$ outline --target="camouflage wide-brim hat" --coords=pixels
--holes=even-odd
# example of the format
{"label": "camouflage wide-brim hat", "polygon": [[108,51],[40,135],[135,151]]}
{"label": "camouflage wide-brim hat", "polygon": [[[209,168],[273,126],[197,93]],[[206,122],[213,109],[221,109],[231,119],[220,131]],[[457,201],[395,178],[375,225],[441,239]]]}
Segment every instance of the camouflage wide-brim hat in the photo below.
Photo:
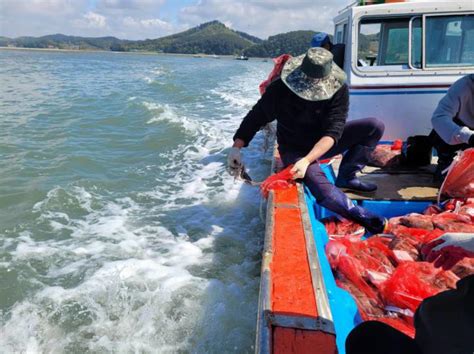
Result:
{"label": "camouflage wide-brim hat", "polygon": [[342,86],[346,80],[346,76],[344,72],[338,65],[333,62],[333,55],[325,48],[310,48],[307,53],[290,59],[285,64],[280,75],[282,80],[290,90],[303,99],[311,101],[318,101],[330,99]]}

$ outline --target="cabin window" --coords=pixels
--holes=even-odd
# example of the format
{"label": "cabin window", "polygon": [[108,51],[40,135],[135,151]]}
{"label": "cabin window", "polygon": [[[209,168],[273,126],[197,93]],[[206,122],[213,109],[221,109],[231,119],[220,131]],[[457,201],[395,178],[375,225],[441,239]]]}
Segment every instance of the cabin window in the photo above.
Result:
{"label": "cabin window", "polygon": [[408,70],[430,70],[468,68],[474,67],[474,17],[472,13],[460,14],[437,14],[406,16],[395,16],[382,18],[378,17],[362,17],[358,23],[357,56],[357,70],[378,75],[385,75],[389,73],[401,73]]}
{"label": "cabin window", "polygon": [[380,33],[381,23],[379,22],[368,21],[360,24],[360,27],[358,39],[358,66],[364,67],[369,66],[373,66],[378,55],[380,38]]}
{"label": "cabin window", "polygon": [[408,64],[408,40],[409,18],[398,18],[394,19],[374,20],[363,20],[360,24],[358,43],[358,67],[383,66],[399,66]]}
{"label": "cabin window", "polygon": [[427,16],[425,20],[425,68],[443,67],[474,66],[474,15],[459,15],[455,16]]}
{"label": "cabin window", "polygon": [[347,23],[341,23],[343,24],[338,24],[336,27],[335,33],[334,44],[344,44],[346,43],[347,33]]}

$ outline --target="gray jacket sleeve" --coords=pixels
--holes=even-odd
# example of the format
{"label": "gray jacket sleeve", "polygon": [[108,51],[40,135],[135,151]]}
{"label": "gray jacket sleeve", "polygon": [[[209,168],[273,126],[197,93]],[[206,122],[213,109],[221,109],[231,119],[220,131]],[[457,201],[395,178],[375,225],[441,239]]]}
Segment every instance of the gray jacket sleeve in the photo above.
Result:
{"label": "gray jacket sleeve", "polygon": [[442,98],[433,114],[431,121],[434,129],[438,134],[447,144],[454,145],[467,143],[474,131],[466,127],[461,127],[452,120],[459,114],[463,100],[463,96],[472,94],[470,89],[466,80],[460,79],[451,86],[446,95]]}

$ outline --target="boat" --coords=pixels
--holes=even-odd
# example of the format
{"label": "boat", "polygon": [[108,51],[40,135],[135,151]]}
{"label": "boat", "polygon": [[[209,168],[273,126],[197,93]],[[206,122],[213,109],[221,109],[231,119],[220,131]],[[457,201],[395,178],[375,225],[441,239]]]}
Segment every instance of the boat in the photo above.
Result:
{"label": "boat", "polygon": [[[412,135],[429,133],[431,115],[439,101],[453,82],[474,69],[474,52],[463,53],[461,39],[464,35],[463,23],[472,23],[474,15],[474,3],[470,1],[414,1],[396,2],[388,0],[386,4],[359,4],[342,9],[334,20],[335,25],[334,42],[343,48],[344,57],[343,68],[347,75],[351,101],[349,119],[373,116],[382,119],[386,126],[385,143]],[[325,246],[329,238],[320,219],[331,215],[330,211],[319,205],[309,191],[300,183],[290,188],[270,192],[266,212],[266,224],[262,259],[255,352],[260,353],[315,353],[322,354],[345,353],[345,341],[348,333],[362,320],[355,302],[350,294],[337,286],[325,252]],[[437,200],[438,188],[432,184],[432,176],[425,170],[400,171],[400,174],[387,173],[379,169],[366,167],[359,178],[378,182],[379,187],[376,193],[369,197],[353,193],[348,196],[357,203],[386,217],[392,217],[422,210]],[[323,164],[322,168],[330,181],[334,182],[340,161],[336,160],[331,164]],[[278,171],[282,165],[275,148],[272,172]],[[364,33],[371,39],[367,42],[362,40]],[[397,52],[390,47],[397,44]]]}
{"label": "boat", "polygon": [[238,56],[234,59],[239,60],[248,60],[250,59],[246,56],[242,55]]}

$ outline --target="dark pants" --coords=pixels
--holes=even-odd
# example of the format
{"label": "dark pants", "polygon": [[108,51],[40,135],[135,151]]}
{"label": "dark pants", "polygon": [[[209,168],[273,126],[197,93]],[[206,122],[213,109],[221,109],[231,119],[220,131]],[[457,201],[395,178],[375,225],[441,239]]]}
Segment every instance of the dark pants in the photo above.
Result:
{"label": "dark pants", "polygon": [[[342,191],[329,181],[317,162],[313,162],[308,168],[305,177],[303,181],[317,200],[319,204],[347,219],[357,222],[367,228],[369,231],[378,230],[383,226],[384,219],[377,215],[359,206],[355,206],[352,202]],[[382,122],[374,118],[367,118],[347,122],[342,135],[338,143],[329,150],[321,159],[326,159],[347,151],[341,163],[340,170],[353,163],[352,159],[351,149],[361,146],[369,148],[374,148],[383,135],[384,127]],[[307,154],[307,152],[295,151],[280,151],[281,157],[285,166],[292,164]]]}
{"label": "dark pants", "polygon": [[440,179],[442,171],[449,167],[458,151],[466,149],[470,147],[468,144],[448,145],[433,129],[429,137],[434,148],[436,149],[438,157],[438,165],[435,178]]}

